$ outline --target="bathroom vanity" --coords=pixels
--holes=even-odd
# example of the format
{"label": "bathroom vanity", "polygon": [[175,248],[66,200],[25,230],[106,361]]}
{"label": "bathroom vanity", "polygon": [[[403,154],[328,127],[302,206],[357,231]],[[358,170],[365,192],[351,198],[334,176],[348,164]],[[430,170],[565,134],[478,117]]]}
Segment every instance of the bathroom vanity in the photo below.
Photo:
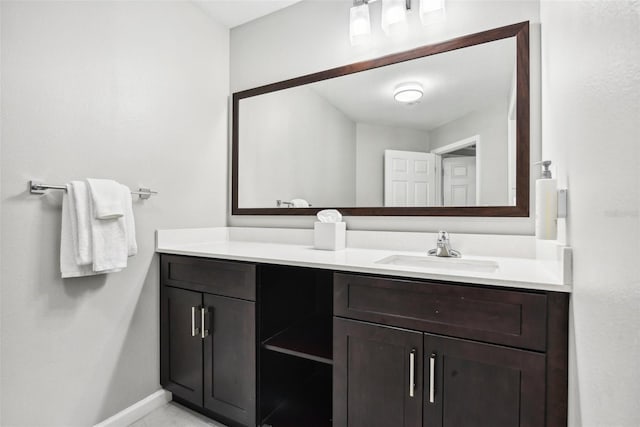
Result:
{"label": "bathroom vanity", "polygon": [[[537,281],[536,275],[548,273],[534,260],[499,258],[497,271],[465,271],[403,267],[367,262],[365,258],[377,259],[388,253],[380,250],[351,248],[339,252],[317,251],[309,245],[223,240],[206,243],[166,242],[158,241],[161,263],[161,383],[177,401],[231,426],[350,426],[566,426],[567,382],[568,285]],[[506,279],[511,262],[518,264],[522,280]]]}
{"label": "bathroom vanity", "polygon": [[[370,427],[567,426],[567,345],[571,250],[529,236],[454,236],[461,260],[444,260],[426,256],[436,241],[434,233],[347,232],[347,249],[337,252],[313,250],[311,230],[229,229],[159,231],[157,249],[161,254],[161,382],[174,399],[229,425],[272,427]],[[231,215],[313,215],[325,207],[337,208],[347,216],[400,216],[530,217],[530,165],[529,22],[523,22],[237,92],[232,97]],[[381,96],[407,76],[419,76],[429,88],[437,79],[439,85],[422,102],[400,107]],[[289,153],[295,161],[281,162],[282,153]],[[304,205],[281,201],[303,199]]]}

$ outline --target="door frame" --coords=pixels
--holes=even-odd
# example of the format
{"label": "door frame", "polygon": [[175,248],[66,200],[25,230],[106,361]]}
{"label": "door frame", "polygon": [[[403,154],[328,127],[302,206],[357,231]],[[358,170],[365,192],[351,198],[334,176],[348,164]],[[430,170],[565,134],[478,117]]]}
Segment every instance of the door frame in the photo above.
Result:
{"label": "door frame", "polygon": [[[481,139],[479,133],[470,137],[459,140],[431,150],[430,153],[435,154],[441,159],[442,154],[446,154],[452,152],[474,145],[476,145],[476,206],[480,206],[480,202],[481,170],[480,162],[477,160],[480,158],[481,150]],[[442,177],[440,176],[437,188],[436,197],[442,201]],[[440,159],[439,172],[441,176],[442,173],[442,162]]]}

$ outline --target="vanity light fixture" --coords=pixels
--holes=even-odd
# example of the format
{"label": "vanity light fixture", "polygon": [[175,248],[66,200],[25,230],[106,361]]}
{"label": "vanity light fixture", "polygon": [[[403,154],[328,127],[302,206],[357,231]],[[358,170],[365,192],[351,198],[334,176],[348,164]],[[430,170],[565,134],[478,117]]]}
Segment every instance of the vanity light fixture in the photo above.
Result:
{"label": "vanity light fixture", "polygon": [[[381,21],[381,25],[382,29],[387,36],[404,34],[407,30],[407,12],[412,10],[412,0],[382,0]],[[371,33],[371,25],[369,5],[377,0],[353,0],[353,5],[350,9],[350,38],[352,46],[363,44],[369,37]],[[426,25],[442,21],[446,18],[445,9],[445,4],[446,0],[419,0],[419,13],[422,24]]]}
{"label": "vanity light fixture", "polygon": [[444,20],[446,16],[445,5],[445,0],[420,0],[419,12],[421,21],[423,25],[426,25],[432,23],[440,22]]}
{"label": "vanity light fixture", "polygon": [[371,30],[369,8],[367,0],[354,0],[354,5],[350,9],[350,41],[353,46],[362,44],[370,37]]}
{"label": "vanity light fixture", "polygon": [[394,93],[394,99],[398,102],[405,104],[414,104],[422,98],[424,92],[423,87],[420,83],[414,82],[404,83],[400,84],[395,88]]}

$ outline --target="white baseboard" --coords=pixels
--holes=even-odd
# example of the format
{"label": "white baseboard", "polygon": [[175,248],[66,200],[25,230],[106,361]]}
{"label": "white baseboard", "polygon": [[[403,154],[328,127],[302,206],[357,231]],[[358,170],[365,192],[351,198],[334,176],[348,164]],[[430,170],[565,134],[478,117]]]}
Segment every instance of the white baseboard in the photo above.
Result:
{"label": "white baseboard", "polygon": [[161,389],[154,393],[139,401],[109,418],[95,425],[94,427],[126,427],[163,405],[172,400],[172,395],[170,392]]}

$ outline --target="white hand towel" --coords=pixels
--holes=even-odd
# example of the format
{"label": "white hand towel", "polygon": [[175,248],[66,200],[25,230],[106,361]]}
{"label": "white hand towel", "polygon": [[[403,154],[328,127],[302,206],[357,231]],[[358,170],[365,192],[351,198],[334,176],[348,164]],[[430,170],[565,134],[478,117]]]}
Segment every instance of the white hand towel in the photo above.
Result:
{"label": "white hand towel", "polygon": [[68,212],[69,212],[75,263],[79,265],[91,265],[93,257],[92,250],[91,222],[90,201],[89,189],[85,181],[72,181],[67,186],[67,192]]}
{"label": "white hand towel", "polygon": [[94,179],[88,178],[87,180],[90,190],[93,206],[95,218],[104,220],[106,219],[121,218],[124,214],[124,209],[121,191],[121,185],[115,181],[106,179]]}
{"label": "white hand towel", "polygon": [[[129,248],[127,237],[127,225],[124,217],[108,219],[96,219],[95,208],[93,201],[96,197],[92,194],[89,198],[91,211],[90,218],[92,245],[92,261],[93,271],[98,273],[116,269],[122,269],[126,267]],[[123,190],[123,186],[118,184],[118,198],[121,206],[124,199]],[[93,188],[89,185],[90,194]]]}
{"label": "white hand towel", "polygon": [[305,208],[309,207],[309,203],[306,200],[302,199],[291,199],[292,207],[297,208]]}
{"label": "white hand towel", "polygon": [[129,188],[123,185],[122,186],[123,199],[124,213],[124,217],[126,226],[126,230],[128,249],[128,256],[131,257],[136,255],[138,250],[137,246],[135,230],[135,223],[132,206],[132,198],[131,193]]}
{"label": "white hand towel", "polygon": [[[75,248],[77,244],[74,241],[78,232],[73,232],[72,210],[70,194],[72,185],[67,185],[67,194],[63,195],[62,210],[61,235],[60,260],[60,269],[62,278],[68,278],[94,275],[99,273],[94,272],[90,263],[83,265],[77,263],[76,259]],[[121,271],[118,269],[101,272],[103,273]]]}

